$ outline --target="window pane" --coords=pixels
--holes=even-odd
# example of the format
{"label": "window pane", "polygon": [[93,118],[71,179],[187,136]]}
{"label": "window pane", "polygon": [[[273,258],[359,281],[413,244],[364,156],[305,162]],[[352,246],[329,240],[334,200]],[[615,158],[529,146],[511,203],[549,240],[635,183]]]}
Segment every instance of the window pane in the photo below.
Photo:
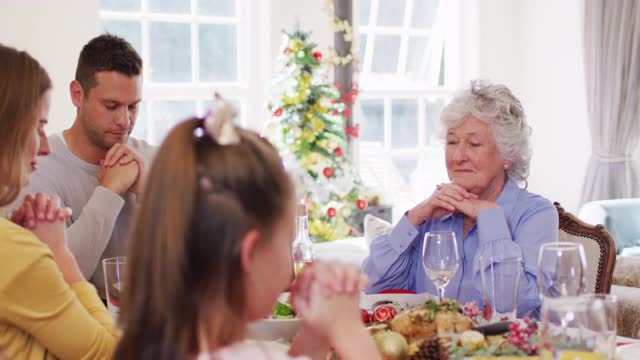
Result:
{"label": "window pane", "polygon": [[140,102],[138,109],[138,113],[137,117],[132,134],[133,137],[149,141],[149,132],[148,115],[147,106],[145,102]]}
{"label": "window pane", "polygon": [[111,11],[140,11],[140,0],[100,0],[99,4],[100,10]]}
{"label": "window pane", "polygon": [[150,56],[151,80],[155,82],[180,82],[191,81],[191,37],[189,24],[179,23],[153,22],[150,26]]}
{"label": "window pane", "polygon": [[398,58],[401,40],[400,36],[388,35],[376,35],[374,43],[374,49],[372,63],[372,72],[383,73],[395,73],[397,69]]}
{"label": "window pane", "polygon": [[406,2],[406,0],[388,0],[384,1],[379,1],[378,15],[377,24],[375,25],[382,26],[402,26],[403,22]]}
{"label": "window pane", "polygon": [[235,16],[236,11],[235,6],[236,0],[198,0],[198,12],[203,15],[220,16],[231,17]]}
{"label": "window pane", "polygon": [[363,34],[359,36],[359,56],[361,63],[363,63],[366,52],[367,40],[367,36]]}
{"label": "window pane", "polygon": [[141,53],[141,25],[140,21],[118,20],[103,20],[101,23],[102,32],[108,33],[119,36],[123,38],[129,42],[140,55]]}
{"label": "window pane", "polygon": [[426,145],[432,145],[436,144],[439,139],[441,135],[439,132],[441,128],[440,121],[440,116],[445,103],[445,100],[442,98],[427,98],[425,102],[425,106],[426,124],[425,128],[426,134],[425,138],[426,140]]}
{"label": "window pane", "polygon": [[151,121],[153,129],[153,139],[155,144],[159,144],[166,136],[169,131],[178,123],[196,114],[196,106],[195,101],[155,101],[151,103]]}
{"label": "window pane", "polygon": [[409,77],[415,80],[420,80],[417,78],[420,74],[420,69],[424,59],[426,57],[425,53],[428,39],[425,37],[410,37],[409,44],[407,56],[407,61],[405,70],[405,74]]}
{"label": "window pane", "polygon": [[416,100],[404,99],[392,100],[392,149],[417,147],[418,141],[418,134],[417,130],[418,126],[418,121],[417,116],[418,112]]}
{"label": "window pane", "polygon": [[437,12],[439,0],[414,0],[413,4],[412,19],[411,26],[418,28],[429,28],[433,27],[434,22]]}
{"label": "window pane", "polygon": [[403,158],[394,157],[392,158],[394,164],[399,171],[403,178],[409,183],[411,174],[415,171],[417,164],[417,156],[411,156],[409,157],[401,157]]}
{"label": "window pane", "polygon": [[443,45],[442,53],[440,61],[440,65],[439,76],[438,85],[440,86],[444,86],[445,84],[445,72],[446,68],[445,59],[445,51],[446,47]]}
{"label": "window pane", "polygon": [[190,8],[191,1],[187,0],[148,0],[149,8],[151,12],[161,13],[182,14],[189,14],[191,11],[191,6]]}
{"label": "window pane", "polygon": [[200,81],[232,81],[237,80],[237,42],[236,29],[234,25],[200,25],[199,29],[200,57]]}
{"label": "window pane", "polygon": [[371,6],[371,0],[360,0],[359,3],[359,8],[358,10],[359,18],[358,20],[360,25],[368,25],[369,23],[370,14]]}
{"label": "window pane", "polygon": [[383,100],[360,100],[360,106],[362,111],[361,128],[361,139],[364,141],[368,141],[384,143],[384,105]]}

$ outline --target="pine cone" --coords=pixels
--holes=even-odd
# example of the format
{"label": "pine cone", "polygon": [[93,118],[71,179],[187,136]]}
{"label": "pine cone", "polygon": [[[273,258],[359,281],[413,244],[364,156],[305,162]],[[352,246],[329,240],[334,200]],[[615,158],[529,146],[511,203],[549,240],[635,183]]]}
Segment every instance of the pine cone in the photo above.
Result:
{"label": "pine cone", "polygon": [[433,336],[422,343],[417,353],[413,354],[409,360],[441,360],[441,356],[442,348],[438,336]]}

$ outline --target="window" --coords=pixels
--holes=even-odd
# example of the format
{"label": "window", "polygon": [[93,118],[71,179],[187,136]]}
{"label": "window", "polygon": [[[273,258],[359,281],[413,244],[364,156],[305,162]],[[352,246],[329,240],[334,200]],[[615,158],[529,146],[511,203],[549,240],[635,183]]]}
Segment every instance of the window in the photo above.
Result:
{"label": "window", "polygon": [[[362,163],[372,163],[366,150],[371,148],[367,143],[380,143],[395,166],[394,172],[398,172],[407,184],[421,181],[421,187],[428,187],[432,191],[431,185],[446,179],[446,170],[443,163],[443,146],[439,136],[439,114],[454,90],[459,86],[458,43],[456,38],[458,23],[457,0],[358,0],[356,4],[354,21],[357,25],[361,62],[360,86],[361,93],[355,115],[361,130],[360,159]],[[425,185],[421,169],[428,172]]]}
{"label": "window", "polygon": [[134,131],[134,136],[145,139],[157,145],[177,122],[193,115],[204,116],[210,105],[213,91],[219,91],[227,98],[234,102],[240,111],[239,122],[246,126],[247,116],[252,116],[260,109],[249,105],[256,100],[256,94],[251,92],[256,70],[246,59],[250,58],[250,31],[257,31],[251,22],[258,10],[249,8],[249,0],[101,0],[100,7],[101,30],[120,36],[128,40],[140,54],[144,62],[143,79],[143,100]]}

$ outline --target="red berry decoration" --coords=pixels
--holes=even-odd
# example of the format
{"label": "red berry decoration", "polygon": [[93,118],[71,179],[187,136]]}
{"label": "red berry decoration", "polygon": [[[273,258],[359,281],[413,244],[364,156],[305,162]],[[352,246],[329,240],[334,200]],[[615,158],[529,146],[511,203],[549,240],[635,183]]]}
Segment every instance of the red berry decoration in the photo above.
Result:
{"label": "red berry decoration", "polygon": [[322,58],[322,53],[318,51],[317,51],[312,54],[316,61],[320,62]]}
{"label": "red berry decoration", "polygon": [[490,320],[492,315],[492,309],[490,305],[488,304],[484,304],[483,311],[483,318],[486,320]]}
{"label": "red berry decoration", "polygon": [[334,153],[337,157],[341,157],[343,155],[343,151],[341,147],[337,147],[334,151]]}
{"label": "red berry decoration", "polygon": [[334,169],[330,167],[325,167],[323,171],[324,176],[328,178],[330,178],[332,177],[334,173]]}
{"label": "red berry decoration", "polygon": [[365,200],[361,199],[360,198],[357,202],[357,205],[358,209],[363,210],[368,206],[367,202]]}
{"label": "red berry decoration", "polygon": [[332,218],[335,217],[337,212],[335,208],[332,207],[327,210],[327,215]]}
{"label": "red berry decoration", "polygon": [[362,322],[366,325],[368,325],[371,321],[371,317],[367,310],[363,309],[359,309],[361,310],[361,316]]}
{"label": "red berry decoration", "polygon": [[397,309],[390,305],[380,305],[375,308],[372,315],[372,321],[379,322],[386,322],[392,320],[397,314]]}
{"label": "red berry decoration", "polygon": [[283,109],[281,108],[277,108],[273,113],[274,116],[278,117],[282,115],[283,111]]}

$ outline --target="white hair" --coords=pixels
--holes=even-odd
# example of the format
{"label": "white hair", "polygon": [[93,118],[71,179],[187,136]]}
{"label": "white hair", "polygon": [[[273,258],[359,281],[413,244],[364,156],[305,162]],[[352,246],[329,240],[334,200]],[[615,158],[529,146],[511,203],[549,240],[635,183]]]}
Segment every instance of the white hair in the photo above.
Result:
{"label": "white hair", "polygon": [[531,151],[529,141],[531,129],[527,123],[523,107],[521,103],[506,86],[498,84],[492,84],[488,81],[472,80],[469,88],[459,92],[443,110],[441,116],[441,121],[445,129],[459,126],[465,120],[467,116],[471,115],[487,123],[491,126],[495,142],[502,158],[512,163],[506,171],[508,176],[516,181],[526,181],[529,174],[529,168],[531,157]]}

